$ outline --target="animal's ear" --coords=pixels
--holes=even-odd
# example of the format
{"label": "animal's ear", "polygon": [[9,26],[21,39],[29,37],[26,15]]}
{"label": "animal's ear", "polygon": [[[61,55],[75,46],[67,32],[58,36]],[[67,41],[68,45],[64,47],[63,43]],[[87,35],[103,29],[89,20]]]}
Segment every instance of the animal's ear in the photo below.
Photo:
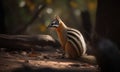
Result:
{"label": "animal's ear", "polygon": [[60,20],[61,20],[59,16],[58,17],[56,14],[55,19]]}

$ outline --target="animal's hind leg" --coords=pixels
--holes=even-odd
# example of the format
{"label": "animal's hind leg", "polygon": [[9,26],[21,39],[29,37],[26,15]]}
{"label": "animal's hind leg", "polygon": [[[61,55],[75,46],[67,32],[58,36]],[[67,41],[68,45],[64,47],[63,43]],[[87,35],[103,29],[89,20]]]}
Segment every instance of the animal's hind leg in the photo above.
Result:
{"label": "animal's hind leg", "polygon": [[69,42],[67,42],[65,46],[65,57],[74,59],[79,58],[79,57],[73,45]]}

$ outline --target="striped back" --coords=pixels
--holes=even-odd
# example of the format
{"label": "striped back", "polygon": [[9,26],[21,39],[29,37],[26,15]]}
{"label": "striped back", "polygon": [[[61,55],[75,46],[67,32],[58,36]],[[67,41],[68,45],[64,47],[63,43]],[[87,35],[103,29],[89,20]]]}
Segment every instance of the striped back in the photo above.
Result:
{"label": "striped back", "polygon": [[79,56],[84,55],[86,51],[86,44],[84,39],[81,33],[77,30],[72,28],[68,28],[67,31],[67,39],[74,47],[78,55]]}

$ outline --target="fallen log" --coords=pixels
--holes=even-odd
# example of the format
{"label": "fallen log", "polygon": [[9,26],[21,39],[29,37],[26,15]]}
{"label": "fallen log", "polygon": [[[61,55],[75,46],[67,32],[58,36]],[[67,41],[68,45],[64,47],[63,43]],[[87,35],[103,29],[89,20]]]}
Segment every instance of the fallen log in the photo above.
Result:
{"label": "fallen log", "polygon": [[60,47],[60,45],[58,41],[54,39],[49,35],[10,35],[0,34],[0,48],[5,48],[9,50],[31,50],[31,48],[38,49],[39,49],[39,47],[49,46],[56,47]]}

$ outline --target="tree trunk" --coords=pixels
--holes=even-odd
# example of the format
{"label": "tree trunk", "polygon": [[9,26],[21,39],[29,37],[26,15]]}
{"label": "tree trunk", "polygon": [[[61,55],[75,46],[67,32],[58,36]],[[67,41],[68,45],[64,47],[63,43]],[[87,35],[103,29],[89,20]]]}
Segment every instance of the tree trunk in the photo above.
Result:
{"label": "tree trunk", "polygon": [[119,32],[120,30],[119,26],[120,22],[120,11],[119,9],[120,5],[118,1],[119,0],[98,0],[97,12],[96,17],[96,21],[95,32],[93,38],[93,43],[96,54],[96,58],[99,66],[101,68],[101,72],[120,72],[120,49],[119,51],[120,47],[120,42],[119,38],[120,36]]}
{"label": "tree trunk", "polygon": [[14,34],[24,23],[24,22],[21,15],[20,14],[20,8],[17,2],[17,0],[11,0],[13,1],[9,0],[3,0],[3,4],[4,10],[5,18],[4,22],[5,21],[6,30],[7,34]]}
{"label": "tree trunk", "polygon": [[3,0],[0,0],[0,33],[2,33],[2,34],[6,32],[5,28],[4,17],[5,16],[4,13],[3,4]]}
{"label": "tree trunk", "polygon": [[91,32],[92,26],[90,18],[90,15],[88,11],[87,10],[83,11],[82,11],[81,17],[82,15],[82,21],[85,35],[85,38],[89,41],[91,36]]}
{"label": "tree trunk", "polygon": [[96,17],[96,28],[95,29],[98,34],[104,37],[108,38],[117,44],[119,47],[120,49],[120,36],[119,32],[120,30],[119,26],[120,22],[120,7],[119,9],[120,5],[118,1],[119,0],[98,0],[98,5]]}

